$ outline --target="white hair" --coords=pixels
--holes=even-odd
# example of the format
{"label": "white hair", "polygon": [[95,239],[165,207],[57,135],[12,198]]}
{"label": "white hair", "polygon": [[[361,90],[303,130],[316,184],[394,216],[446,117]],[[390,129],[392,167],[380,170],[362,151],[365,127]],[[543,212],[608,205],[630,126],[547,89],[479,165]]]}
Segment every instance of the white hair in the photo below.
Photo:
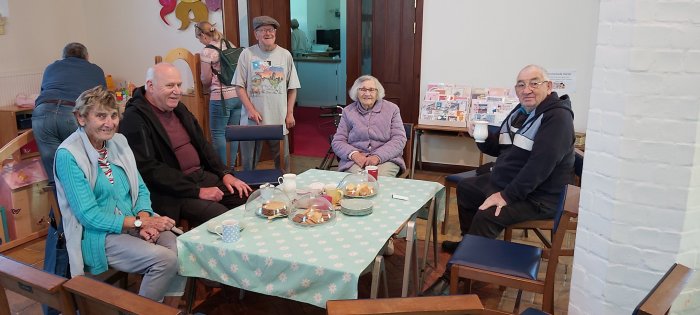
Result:
{"label": "white hair", "polygon": [[350,98],[354,101],[358,101],[358,90],[362,83],[369,80],[373,80],[377,89],[377,100],[383,99],[385,95],[385,89],[376,77],[369,75],[364,75],[356,79],[354,83],[350,89],[348,93]]}

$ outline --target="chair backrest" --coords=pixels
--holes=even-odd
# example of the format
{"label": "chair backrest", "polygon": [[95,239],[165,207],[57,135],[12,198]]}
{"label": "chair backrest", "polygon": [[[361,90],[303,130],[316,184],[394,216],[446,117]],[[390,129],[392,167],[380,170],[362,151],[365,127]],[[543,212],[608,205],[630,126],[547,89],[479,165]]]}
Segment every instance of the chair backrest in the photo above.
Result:
{"label": "chair backrest", "polygon": [[165,314],[181,314],[180,310],[157,302],[130,292],[89,278],[84,276],[77,276],[67,281],[63,284],[64,288],[73,295],[78,309],[81,314],[94,314],[109,315],[132,314]]}
{"label": "chair backrest", "polygon": [[636,315],[656,315],[667,314],[675,300],[691,277],[693,270],[683,265],[675,263],[671,267],[652,289],[649,293],[640,303],[631,314]]}
{"label": "chair backrest", "polygon": [[580,187],[572,185],[567,185],[563,190],[560,196],[560,200],[555,213],[553,230],[554,232],[551,249],[547,252],[545,252],[549,262],[547,265],[545,280],[545,292],[551,292],[551,296],[553,296],[554,285],[559,256],[561,255],[563,242],[568,229],[566,228],[557,228],[563,224],[568,225],[571,219],[578,216],[580,193]]}
{"label": "chair backrest", "polygon": [[406,314],[416,314],[420,315],[435,314],[480,314],[484,311],[484,307],[479,299],[477,295],[457,295],[441,296],[419,297],[396,298],[374,299],[346,300],[332,300],[327,302],[327,315],[371,314],[389,314],[393,315]]}
{"label": "chair backrest", "polygon": [[188,66],[191,72],[193,80],[193,94],[182,94],[181,101],[195,117],[200,124],[205,135],[209,139],[208,105],[204,96],[203,86],[201,82],[201,68],[200,55],[197,53],[193,54],[185,48],[176,48],[167,52],[165,57],[159,56],[155,56],[155,63],[165,62],[172,63],[178,60],[184,61]]}
{"label": "chair backrest", "polygon": [[407,174],[411,167],[411,163],[413,163],[412,155],[413,135],[414,125],[411,123],[403,123],[406,134],[407,141],[405,147],[404,146],[403,158],[406,165],[406,171],[403,172]]}
{"label": "chair backrest", "polygon": [[[283,125],[227,125],[225,135],[227,141],[247,141],[270,140],[280,140],[279,143],[280,146],[279,151],[282,156],[285,152],[284,133]],[[280,168],[284,170],[285,169],[284,157],[280,158]]]}
{"label": "chair backrest", "polygon": [[62,312],[64,314],[76,314],[74,306],[69,294],[64,290],[62,286],[68,279],[61,277],[43,271],[13,260],[4,256],[0,256],[0,315],[11,314],[10,308],[5,289],[12,291],[33,300],[51,307]]}

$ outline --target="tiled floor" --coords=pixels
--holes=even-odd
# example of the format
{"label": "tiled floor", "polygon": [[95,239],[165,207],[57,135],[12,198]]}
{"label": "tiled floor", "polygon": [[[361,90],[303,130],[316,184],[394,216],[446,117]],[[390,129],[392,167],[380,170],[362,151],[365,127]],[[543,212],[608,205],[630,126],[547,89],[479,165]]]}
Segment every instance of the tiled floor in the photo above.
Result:
{"label": "tiled floor", "polygon": [[[325,314],[325,310],[307,304],[280,299],[250,292],[246,292],[243,300],[239,299],[239,290],[234,288],[224,288],[208,289],[199,285],[196,311],[208,314]],[[566,314],[568,304],[571,268],[572,261],[571,257],[560,258],[555,289],[555,314]],[[486,308],[512,311],[517,291],[513,289],[502,290],[497,286],[490,285],[476,291]],[[390,297],[400,296],[401,279],[405,242],[397,241],[395,254],[387,258]],[[40,268],[43,264],[44,241],[40,239],[2,254]],[[8,296],[14,314],[42,314],[38,305],[10,292]],[[450,214],[450,222],[447,235],[438,234],[439,241],[446,239],[459,240],[459,232],[456,201],[453,193]],[[319,165],[321,159],[317,158],[293,157],[293,171],[299,173]],[[441,252],[437,269],[429,267],[426,283],[426,287],[444,271],[444,264],[449,258],[448,254]],[[541,295],[523,292],[521,309],[531,306],[539,308],[541,304]],[[446,174],[418,170],[414,178],[441,182]],[[360,280],[360,299],[369,297],[370,278],[366,276]],[[525,243],[539,245],[532,234],[526,240],[520,231],[516,231],[514,237]],[[425,221],[418,220],[419,239],[423,239],[423,231],[425,231]],[[545,270],[546,261],[540,270]]]}

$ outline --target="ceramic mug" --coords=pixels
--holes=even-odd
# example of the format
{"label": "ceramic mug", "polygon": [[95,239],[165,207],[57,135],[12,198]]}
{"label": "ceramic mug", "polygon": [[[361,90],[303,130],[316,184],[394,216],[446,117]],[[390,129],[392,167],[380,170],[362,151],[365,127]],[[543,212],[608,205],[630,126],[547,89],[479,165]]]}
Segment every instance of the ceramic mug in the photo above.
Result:
{"label": "ceramic mug", "polygon": [[378,178],[378,166],[374,165],[369,165],[365,167],[365,169],[369,175],[371,175],[376,181]]}
{"label": "ceramic mug", "polygon": [[286,192],[288,194],[292,193],[296,193],[296,187],[297,189],[296,180],[296,174],[288,173],[283,175],[283,176],[278,178],[278,182],[281,186],[282,190]]}
{"label": "ceramic mug", "polygon": [[477,143],[483,143],[488,137],[488,121],[474,121],[474,126],[473,137]]}
{"label": "ceramic mug", "polygon": [[215,231],[222,239],[226,243],[232,243],[238,241],[240,238],[240,224],[238,220],[232,219],[228,219],[223,221],[222,221],[220,226],[216,226]]}

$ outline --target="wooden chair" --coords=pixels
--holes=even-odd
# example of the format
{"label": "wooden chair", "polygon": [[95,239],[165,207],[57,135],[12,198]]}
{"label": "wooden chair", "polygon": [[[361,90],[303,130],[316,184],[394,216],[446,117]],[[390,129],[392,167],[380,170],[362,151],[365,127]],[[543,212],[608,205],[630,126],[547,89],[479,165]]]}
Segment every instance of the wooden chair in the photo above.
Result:
{"label": "wooden chair", "polygon": [[403,153],[403,159],[406,165],[406,169],[401,173],[396,176],[403,178],[408,178],[410,174],[412,159],[412,154],[413,132],[414,134],[413,127],[413,123],[403,123],[406,134],[407,141]]}
{"label": "wooden chair", "polygon": [[77,276],[65,282],[63,286],[66,290],[72,294],[78,309],[81,314],[117,315],[124,314],[153,314],[164,315],[171,314],[175,315],[183,313],[180,310],[149,299],[119,288],[114,287],[99,281],[94,280],[84,276]]}
{"label": "wooden chair", "polygon": [[447,315],[452,314],[482,314],[484,308],[479,298],[475,295],[452,295],[448,296],[413,297],[401,298],[373,299],[349,300],[329,300],[326,305],[328,315],[372,314],[398,315],[403,314],[432,315],[443,314]]}
{"label": "wooden chair", "polygon": [[193,80],[193,94],[182,93],[181,101],[195,117],[199,123],[207,139],[210,139],[208,104],[207,100],[204,95],[203,86],[201,82],[201,63],[199,53],[193,54],[185,48],[176,48],[167,52],[165,57],[159,56],[155,56],[155,63],[165,62],[172,63],[178,60],[182,60],[189,66]]}
{"label": "wooden chair", "polygon": [[[460,278],[466,279],[465,284],[465,289],[470,290],[471,279],[519,289],[515,305],[516,312],[518,308],[522,290],[543,294],[543,304],[542,309],[546,312],[552,313],[554,308],[554,291],[555,275],[562,244],[567,229],[560,225],[577,216],[580,192],[580,188],[569,184],[561,194],[557,211],[553,221],[557,222],[554,227],[555,232],[551,250],[548,255],[539,247],[470,235],[464,235],[463,238],[448,264],[451,268],[450,291],[452,295],[457,293]],[[538,281],[537,276],[542,258],[549,258],[544,279]]]}
{"label": "wooden chair", "polygon": [[5,289],[12,291],[33,300],[51,307],[62,312],[62,314],[71,315],[76,314],[74,306],[69,294],[64,290],[62,286],[68,279],[54,275],[13,260],[4,256],[0,256],[0,315],[7,315],[11,314],[10,307]]}
{"label": "wooden chair", "polygon": [[689,280],[694,270],[677,263],[672,266],[634,310],[632,315],[657,315],[668,314],[671,307],[674,301],[680,293]]}
{"label": "wooden chair", "polygon": [[[522,222],[507,226],[504,232],[504,240],[508,241],[512,241],[512,234],[514,229],[523,229],[527,233],[528,230],[532,230],[545,247],[545,251],[549,251],[552,246],[551,241],[552,237],[553,221],[548,219],[546,220],[531,220]],[[574,172],[575,178],[574,182],[580,187],[580,180],[582,173],[584,154],[581,150],[575,149],[575,159]],[[561,256],[574,256],[573,248],[562,249]],[[577,227],[577,223],[575,220],[567,223],[567,229],[576,231]],[[543,230],[549,231],[549,238],[544,235]]]}
{"label": "wooden chair", "polygon": [[255,189],[265,183],[277,183],[279,177],[284,174],[286,169],[292,169],[285,167],[284,154],[285,143],[282,125],[230,125],[226,127],[225,137],[227,141],[248,141],[271,140],[279,140],[280,164],[280,169],[269,169],[245,171],[238,171],[232,170],[233,175]]}

